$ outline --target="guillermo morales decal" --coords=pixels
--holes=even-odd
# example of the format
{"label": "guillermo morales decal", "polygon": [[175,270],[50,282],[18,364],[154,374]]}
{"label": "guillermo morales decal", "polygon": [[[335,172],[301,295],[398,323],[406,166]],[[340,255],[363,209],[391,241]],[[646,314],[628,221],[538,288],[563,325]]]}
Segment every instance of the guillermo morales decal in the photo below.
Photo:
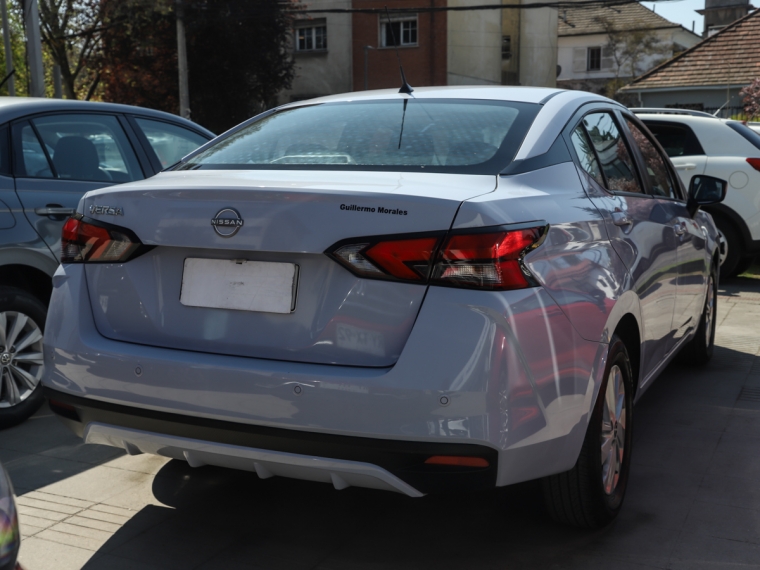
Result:
{"label": "guillermo morales decal", "polygon": [[407,210],[395,209],[391,209],[380,206],[378,207],[371,207],[352,205],[340,204],[340,210],[376,213],[396,215],[401,215],[405,216],[408,215]]}

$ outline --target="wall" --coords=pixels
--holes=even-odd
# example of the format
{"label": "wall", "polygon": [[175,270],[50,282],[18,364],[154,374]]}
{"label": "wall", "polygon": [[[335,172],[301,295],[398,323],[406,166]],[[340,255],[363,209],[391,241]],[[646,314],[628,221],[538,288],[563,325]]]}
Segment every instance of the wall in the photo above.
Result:
{"label": "wall", "polygon": [[[473,10],[473,11],[448,12],[447,76],[449,85],[474,85],[501,84],[501,45],[502,27],[500,10]],[[449,0],[449,6],[463,6],[484,5],[483,0]]]}
{"label": "wall", "polygon": [[[283,91],[278,95],[278,104],[320,96],[352,91],[352,69],[351,14],[313,14],[300,19],[326,19],[328,50],[317,52],[296,52],[294,47],[291,48],[295,61],[295,77],[291,89]],[[308,7],[313,9],[320,8],[351,8],[351,0],[309,0]]]}
{"label": "wall", "polygon": [[[521,85],[528,86],[555,87],[557,74],[557,51],[558,13],[556,9],[541,8],[522,10],[520,16],[520,38],[519,81]],[[540,2],[544,0],[523,0],[522,4]]]}
{"label": "wall", "polygon": [[[413,86],[446,85],[447,45],[446,12],[418,13],[418,45],[398,48],[407,81]],[[400,87],[401,83],[399,68],[394,49],[380,47],[380,16],[376,14],[352,13],[353,40],[352,47],[353,90],[364,90],[364,46],[369,45],[376,49],[369,50],[368,59],[368,89],[374,89]],[[394,8],[410,6],[409,0],[352,0],[352,8],[377,8],[382,9],[387,6],[392,15]],[[415,5],[446,7],[446,0],[420,0]]]}

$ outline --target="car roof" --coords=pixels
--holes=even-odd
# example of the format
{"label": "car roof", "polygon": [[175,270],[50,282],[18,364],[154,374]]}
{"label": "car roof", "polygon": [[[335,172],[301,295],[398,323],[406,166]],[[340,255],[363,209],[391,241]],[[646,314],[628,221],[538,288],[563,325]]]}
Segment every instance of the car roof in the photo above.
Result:
{"label": "car roof", "polygon": [[29,115],[48,112],[89,112],[126,113],[177,123],[201,132],[212,138],[215,136],[211,131],[193,122],[173,114],[146,108],[128,105],[112,103],[89,101],[5,96],[0,98],[0,124]]}

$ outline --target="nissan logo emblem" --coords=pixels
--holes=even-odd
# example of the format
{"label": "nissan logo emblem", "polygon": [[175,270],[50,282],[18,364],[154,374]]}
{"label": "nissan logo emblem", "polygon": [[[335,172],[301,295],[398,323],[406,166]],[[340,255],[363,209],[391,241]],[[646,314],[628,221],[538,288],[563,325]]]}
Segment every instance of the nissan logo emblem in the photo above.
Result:
{"label": "nissan logo emblem", "polygon": [[211,224],[218,235],[222,237],[231,237],[235,235],[244,224],[244,221],[236,210],[232,208],[224,208],[217,213],[211,221]]}

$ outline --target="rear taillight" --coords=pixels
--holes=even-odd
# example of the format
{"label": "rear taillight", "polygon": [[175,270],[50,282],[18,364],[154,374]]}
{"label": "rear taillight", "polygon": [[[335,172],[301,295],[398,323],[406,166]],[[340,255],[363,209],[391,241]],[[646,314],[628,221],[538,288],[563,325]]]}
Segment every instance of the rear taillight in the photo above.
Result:
{"label": "rear taillight", "polygon": [[440,251],[432,273],[431,283],[483,289],[496,289],[501,290],[526,288],[533,285],[531,276],[522,263],[522,259],[527,252],[537,246],[545,231],[545,227],[532,228],[472,234],[456,234],[449,237]]}
{"label": "rear taillight", "polygon": [[504,228],[452,233],[447,236],[443,233],[398,237],[393,236],[342,241],[329,249],[326,253],[357,275],[368,278],[398,280],[410,282],[470,288],[496,290],[518,289],[532,286],[536,283],[521,261],[526,253],[539,245],[546,232],[547,225],[525,228]]}
{"label": "rear taillight", "polygon": [[760,171],[760,158],[747,158],[746,161],[756,170]]}
{"label": "rear taillight", "polygon": [[61,263],[111,263],[124,262],[137,256],[151,248],[143,245],[134,233],[127,229],[108,224],[87,222],[80,216],[75,216],[68,219],[64,225],[62,233],[61,254]]}

